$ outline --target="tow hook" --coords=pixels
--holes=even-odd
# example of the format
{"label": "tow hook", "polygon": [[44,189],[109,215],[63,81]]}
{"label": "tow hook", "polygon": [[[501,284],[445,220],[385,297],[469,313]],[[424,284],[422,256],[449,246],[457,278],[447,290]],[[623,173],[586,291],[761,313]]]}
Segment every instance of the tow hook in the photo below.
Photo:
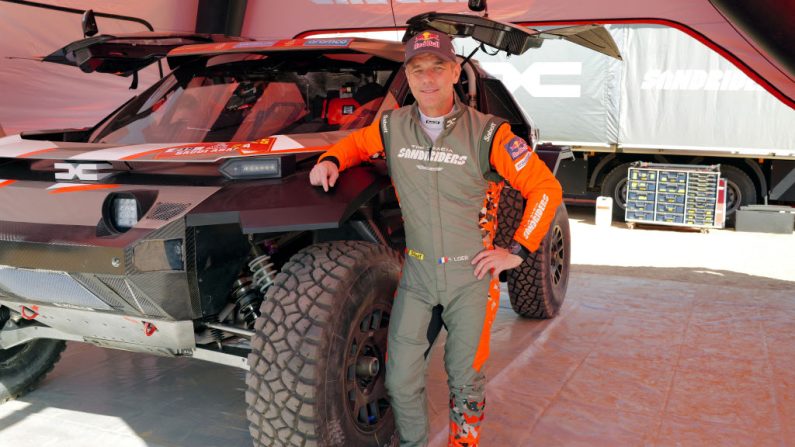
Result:
{"label": "tow hook", "polygon": [[21,307],[21,317],[27,320],[32,320],[36,319],[39,315],[38,310],[38,306],[34,305],[29,307],[24,305],[19,307]]}
{"label": "tow hook", "polygon": [[148,322],[143,322],[144,330],[144,332],[147,337],[151,336],[158,330],[156,326],[152,323]]}

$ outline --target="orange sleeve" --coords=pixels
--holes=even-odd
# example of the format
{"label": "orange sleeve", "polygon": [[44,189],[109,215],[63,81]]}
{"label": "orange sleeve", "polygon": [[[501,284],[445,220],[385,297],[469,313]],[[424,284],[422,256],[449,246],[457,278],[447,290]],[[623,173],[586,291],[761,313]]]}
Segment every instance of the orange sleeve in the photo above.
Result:
{"label": "orange sleeve", "polygon": [[366,127],[357,130],[351,133],[341,140],[333,145],[319,158],[318,162],[323,161],[325,158],[333,156],[339,163],[339,170],[342,171],[346,169],[359,164],[370,159],[374,155],[384,150],[380,132],[380,119],[375,119],[371,124]]}
{"label": "orange sleeve", "polygon": [[513,238],[531,252],[536,250],[546,234],[558,207],[562,200],[562,189],[560,184],[545,164],[525,141],[511,132],[509,125],[504,124],[498,130],[493,141],[490,156],[490,163],[497,172],[508,181],[511,186],[519,191],[526,200],[522,221]]}

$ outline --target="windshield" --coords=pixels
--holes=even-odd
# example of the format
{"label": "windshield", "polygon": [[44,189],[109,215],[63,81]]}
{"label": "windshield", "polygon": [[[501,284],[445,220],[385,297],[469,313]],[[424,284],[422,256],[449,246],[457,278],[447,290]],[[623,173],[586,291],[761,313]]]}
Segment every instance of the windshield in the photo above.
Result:
{"label": "windshield", "polygon": [[90,142],[119,144],[212,142],[227,141],[251,141],[277,134],[311,133],[364,127],[374,119],[386,93],[386,86],[400,64],[365,54],[303,51],[271,54],[229,54],[211,57],[182,66],[114,114],[94,131]]}

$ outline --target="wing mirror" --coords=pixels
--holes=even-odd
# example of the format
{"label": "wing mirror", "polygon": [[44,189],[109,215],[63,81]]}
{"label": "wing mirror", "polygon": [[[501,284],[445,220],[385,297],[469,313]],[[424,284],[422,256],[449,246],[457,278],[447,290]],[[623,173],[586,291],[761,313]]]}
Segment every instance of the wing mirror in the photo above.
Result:
{"label": "wing mirror", "polygon": [[83,13],[82,18],[82,28],[84,37],[90,37],[96,35],[98,32],[98,28],[93,10],[89,9]]}
{"label": "wing mirror", "polygon": [[480,12],[485,10],[487,6],[486,4],[486,0],[469,0],[468,5],[469,9],[475,12]]}

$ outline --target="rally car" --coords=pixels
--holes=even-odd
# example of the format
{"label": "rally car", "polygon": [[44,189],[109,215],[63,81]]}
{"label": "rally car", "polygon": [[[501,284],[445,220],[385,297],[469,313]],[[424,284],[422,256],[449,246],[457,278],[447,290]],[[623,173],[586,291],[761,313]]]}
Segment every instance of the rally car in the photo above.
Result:
{"label": "rally car", "polygon": [[[151,34],[117,36],[101,35],[74,42],[44,59],[87,71],[133,76],[143,67],[164,58],[173,71],[90,128],[25,133],[0,139],[0,403],[32,388],[56,363],[67,341],[174,357],[192,357],[248,370],[246,400],[254,445],[385,445],[394,439],[394,425],[384,384],[386,334],[404,246],[400,209],[381,160],[348,171],[329,194],[309,185],[308,172],[321,152],[353,130],[368,125],[382,111],[413,102],[402,67],[403,44],[350,37],[256,41],[218,36]],[[507,276],[511,303],[522,316],[554,317],[565,295],[569,260],[569,237],[566,210],[562,205],[539,251]],[[410,20],[406,38],[428,27],[515,54],[540,46],[546,37],[565,38],[616,57],[615,43],[601,26],[579,26],[541,32],[464,15],[424,14]],[[461,59],[464,69],[457,91],[462,100],[482,111],[504,117],[554,169],[562,148],[536,146],[537,131],[499,80],[487,75],[470,56]],[[506,247],[519,223],[523,202],[516,192],[505,187],[497,244]]]}

